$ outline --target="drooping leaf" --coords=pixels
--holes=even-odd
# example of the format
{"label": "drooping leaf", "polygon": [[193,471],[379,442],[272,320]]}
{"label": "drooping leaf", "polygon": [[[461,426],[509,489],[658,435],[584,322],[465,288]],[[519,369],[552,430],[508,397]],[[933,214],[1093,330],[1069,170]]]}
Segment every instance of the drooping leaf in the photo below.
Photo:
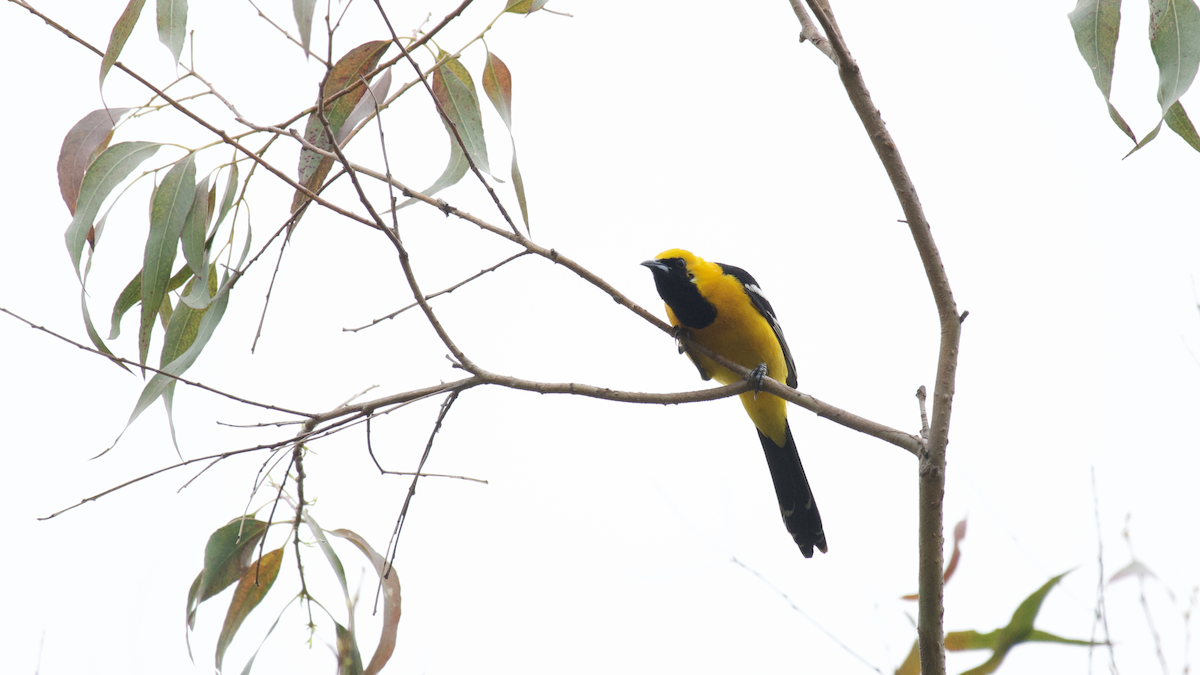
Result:
{"label": "drooping leaf", "polygon": [[[325,104],[324,114],[335,137],[351,113],[367,91],[363,83],[364,76],[374,69],[379,59],[390,45],[391,41],[373,41],[361,45],[353,49],[335,63],[325,82],[322,93],[326,100],[344,89],[347,93]],[[298,171],[300,183],[315,193],[320,187],[332,166],[333,161],[305,147],[301,152]],[[315,111],[309,115],[304,137],[312,145],[330,151],[334,148],[325,132],[319,115]],[[307,201],[307,196],[297,189],[290,212],[295,213],[299,207]]]}
{"label": "drooping leaf", "polygon": [[338,675],[363,675],[363,670],[361,656],[356,642],[354,633],[335,621],[337,641]]}
{"label": "drooping leaf", "polygon": [[[473,80],[467,70],[457,58],[447,61],[435,70],[432,88],[438,103],[456,129],[470,158],[481,171],[490,174],[479,103]],[[454,136],[447,123],[447,130],[455,143]],[[445,57],[446,53],[439,53],[439,60]]]}
{"label": "drooping leaf", "polygon": [[316,0],[293,0],[293,10],[297,25],[301,41],[306,57],[310,55],[311,33],[312,25]]}
{"label": "drooping leaf", "polygon": [[183,224],[180,237],[181,246],[186,262],[196,275],[202,275],[206,270],[204,259],[204,243],[207,232],[208,218],[210,213],[209,196],[209,177],[205,176],[196,186],[194,198]]}
{"label": "drooping leaf", "polygon": [[137,403],[127,423],[126,428],[150,405],[162,395],[168,385],[176,381],[173,376],[180,376],[195,362],[220,322],[227,307],[230,295],[228,272],[226,272],[212,303],[201,319],[195,339],[185,352],[161,369],[164,373],[156,373],[144,387]]}
{"label": "drooping leaf", "polygon": [[255,652],[248,661],[241,672],[241,675],[249,675],[252,669],[254,663],[262,647],[278,625],[283,615],[292,604],[301,597],[298,593],[288,602],[280,612],[276,619],[267,631]]}
{"label": "drooping leaf", "polygon": [[87,169],[97,156],[107,148],[115,124],[124,113],[128,112],[132,108],[113,108],[92,111],[75,124],[64,138],[60,151],[57,167],[60,192],[71,214],[75,214],[81,186]]}
{"label": "drooping leaf", "polygon": [[512,146],[511,176],[525,226],[529,233],[529,223],[528,210],[523,180],[519,170],[511,119],[512,93],[511,72],[503,61],[489,51],[482,81],[485,92],[508,129]]}
{"label": "drooping leaf", "polygon": [[[465,155],[456,141],[451,140],[450,155],[449,162],[441,175],[433,184],[422,191],[425,195],[433,195],[445,188],[458,183],[465,175],[469,168],[469,164]],[[404,208],[419,201],[413,197],[399,204],[397,208]]]}
{"label": "drooping leaf", "polygon": [[1075,9],[1067,15],[1073,28],[1078,49],[1092,72],[1097,86],[1104,97],[1110,117],[1117,126],[1133,141],[1137,140],[1128,124],[1124,120],[1110,101],[1112,79],[1115,62],[1115,52],[1119,31],[1121,0],[1078,0]]}
{"label": "drooping leaf", "polygon": [[[207,269],[203,277],[194,277],[184,289],[184,295],[175,306],[172,318],[166,329],[160,359],[160,369],[165,367],[184,353],[195,342],[204,315],[209,307],[194,308],[185,301],[194,287],[203,285],[205,289],[201,294],[206,299],[217,292],[215,264],[211,270]],[[179,452],[173,420],[173,397],[176,381],[172,380],[165,387],[162,396],[168,420],[170,433],[174,447]]]}
{"label": "drooping leaf", "polygon": [[[329,534],[347,539],[368,557],[381,580],[384,599],[383,622],[379,644],[370,662],[364,671],[365,675],[375,675],[381,671],[393,654],[395,649],[401,612],[401,591],[397,572],[393,569],[388,570],[386,561],[363,537],[347,529],[339,529],[327,532]],[[385,579],[385,569],[390,572]]]}
{"label": "drooping leaf", "polygon": [[343,147],[349,134],[362,120],[375,113],[378,105],[382,105],[388,95],[392,81],[391,68],[382,72],[369,89],[369,94],[362,97],[351,113],[342,125],[336,136],[336,142]]}
{"label": "drooping leaf", "polygon": [[302,513],[303,519],[310,529],[316,542],[328,561],[342,589],[349,616],[348,623],[352,631],[354,626],[353,613],[353,606],[344,569],[340,559],[330,545],[324,531],[306,509]]}
{"label": "drooping leaf", "polygon": [[542,8],[549,0],[510,0],[504,11],[507,12],[528,15]]}
{"label": "drooping leaf", "polygon": [[263,555],[257,564],[251,564],[241,577],[228,610],[217,645],[215,660],[217,670],[221,669],[225,652],[244,620],[256,606],[260,603],[272,586],[278,575],[283,557],[284,546]]}
{"label": "drooping leaf", "polygon": [[[457,59],[451,59],[434,70],[432,89],[439,106],[449,120],[442,119],[450,140],[450,156],[446,167],[441,175],[432,185],[421,191],[427,195],[432,195],[458,182],[466,175],[469,165],[464,149],[469,152],[477,168],[490,174],[487,158],[479,106],[473,81],[467,71]],[[403,208],[415,203],[417,199],[408,199],[397,208]],[[461,146],[455,135],[455,128],[463,142]],[[448,55],[444,52],[439,52],[439,61]]]}
{"label": "drooping leaf", "polygon": [[187,628],[194,627],[195,615],[199,605],[223,590],[241,577],[250,565],[255,547],[266,532],[268,523],[249,517],[239,517],[211,533],[205,548],[204,567],[193,584],[189,595],[187,609]]}
{"label": "drooping leaf", "polygon": [[238,164],[235,162],[230,165],[230,172],[226,184],[220,210],[218,214],[214,229],[220,225],[234,204],[238,185]]}
{"label": "drooping leaf", "polygon": [[[81,308],[87,334],[95,347],[110,358],[113,363],[127,372],[131,372],[126,365],[117,359],[101,338],[92,321],[87,304],[87,297],[86,282],[91,268],[92,258],[90,255],[85,268],[81,290]],[[107,218],[107,214],[101,219],[100,224]]]}
{"label": "drooping leaf", "polygon": [[181,230],[195,198],[196,184],[195,154],[190,154],[175,164],[168,172],[154,193],[150,211],[150,230],[145,244],[142,275],[142,318],[139,333],[139,362],[144,365],[148,354],[155,315],[164,298],[179,244]]}
{"label": "drooping leaf", "polygon": [[1165,117],[1165,121],[1169,128],[1174,131],[1192,147],[1196,150],[1200,152],[1200,136],[1188,116],[1181,103],[1177,102],[1169,108]]}
{"label": "drooping leaf", "polygon": [[99,83],[102,88],[107,74],[118,58],[142,11],[145,0],[130,0],[117,22],[113,26],[105,53],[102,60],[102,64],[99,76]]}
{"label": "drooping leaf", "polygon": [[[1155,138],[1173,108],[1192,83],[1200,66],[1200,10],[1192,0],[1150,0],[1150,16],[1149,29],[1151,49],[1159,68],[1159,82],[1157,98],[1162,110],[1162,116],[1153,130],[1145,135],[1129,154],[1137,151]],[[1176,113],[1175,125],[1186,131],[1183,135],[1187,140],[1186,128],[1190,126],[1190,121],[1185,127]]]}
{"label": "drooping leaf", "polygon": [[[107,339],[112,340],[118,339],[120,332],[120,322],[125,313],[140,302],[141,292],[141,271],[139,271],[119,295],[112,312],[110,333]],[[190,268],[185,265],[176,274],[171,277],[166,289],[168,293],[175,290],[184,284],[192,275]]]}
{"label": "drooping leaf", "polygon": [[169,48],[174,58],[174,63],[178,65],[187,32],[187,13],[188,9],[187,0],[157,0],[157,25],[160,42]]}
{"label": "drooping leaf", "polygon": [[71,259],[78,276],[83,245],[102,204],[112,190],[126,178],[131,171],[156,152],[161,144],[142,142],[123,142],[104,150],[88,167],[82,182],[73,218],[65,233],[65,239]]}

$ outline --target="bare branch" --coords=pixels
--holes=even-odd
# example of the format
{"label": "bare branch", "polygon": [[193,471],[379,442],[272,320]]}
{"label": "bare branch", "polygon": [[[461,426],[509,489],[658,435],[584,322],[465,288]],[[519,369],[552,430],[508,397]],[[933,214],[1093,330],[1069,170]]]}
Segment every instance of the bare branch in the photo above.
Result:
{"label": "bare branch", "polygon": [[926,273],[938,312],[941,332],[930,432],[919,470],[920,500],[919,531],[920,546],[918,632],[922,672],[928,675],[945,674],[943,582],[942,577],[944,538],[943,508],[947,444],[961,327],[961,322],[947,276],[915,188],[878,109],[874,106],[858,66],[853,59],[825,0],[806,0],[821,25],[837,57],[839,75],[850,99],[893,185]]}
{"label": "bare branch", "polygon": [[838,59],[828,41],[813,22],[802,0],[788,0],[801,24],[802,29],[799,38],[800,43],[809,42],[837,65]]}
{"label": "bare branch", "polygon": [[[486,274],[495,270],[516,259],[531,253],[531,251],[525,250],[507,258],[499,263],[465,279],[445,289],[426,296],[427,300],[441,295],[450,293],[468,283]],[[391,319],[408,310],[418,306],[416,301],[394,312],[374,320],[368,324],[354,328],[344,328],[342,332],[357,332]]]}

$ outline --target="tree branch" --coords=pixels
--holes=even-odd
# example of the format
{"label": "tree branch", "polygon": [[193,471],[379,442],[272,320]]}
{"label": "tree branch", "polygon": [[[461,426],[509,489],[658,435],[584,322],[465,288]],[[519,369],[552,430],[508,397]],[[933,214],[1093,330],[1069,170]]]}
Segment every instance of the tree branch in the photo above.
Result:
{"label": "tree branch", "polygon": [[832,12],[824,0],[806,0],[828,38],[837,57],[839,74],[849,97],[893,185],[920,256],[938,311],[941,333],[929,436],[919,467],[919,539],[920,543],[918,636],[923,674],[944,675],[945,669],[943,613],[943,505],[948,434],[956,371],[961,322],[947,276],[915,188],[878,109],[874,106],[858,66],[854,61],[836,25]]}

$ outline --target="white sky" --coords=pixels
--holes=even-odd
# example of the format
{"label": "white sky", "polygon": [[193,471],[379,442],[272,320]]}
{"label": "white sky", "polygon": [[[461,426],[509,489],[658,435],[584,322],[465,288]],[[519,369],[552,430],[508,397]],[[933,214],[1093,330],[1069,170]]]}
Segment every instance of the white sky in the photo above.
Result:
{"label": "white sky", "polygon": [[[1095,470],[1106,576],[1131,560],[1121,534],[1128,513],[1138,557],[1159,576],[1146,592],[1171,673],[1182,670],[1184,622],[1162,587],[1184,596],[1200,582],[1197,415],[1200,391],[1200,320],[1193,292],[1200,242],[1196,195],[1200,156],[1168,131],[1131,159],[1074,45],[1065,1],[994,4],[838,2],[838,20],[918,187],[965,321],[949,453],[946,524],[969,518],[963,561],[946,594],[946,628],[987,631],[1005,624],[1018,603],[1053,575],[1078,567],[1047,599],[1037,627],[1068,637],[1090,636],[1098,568],[1091,471]],[[489,485],[442,479],[421,482],[402,536],[399,567],[405,617],[389,672],[869,672],[895,669],[912,645],[915,605],[896,598],[916,590],[916,463],[907,453],[792,408],[792,426],[824,518],[831,552],[805,561],[782,529],[760,448],[739,404],[729,400],[663,409],[477,388],[460,397],[435,445],[427,471],[487,478]],[[934,306],[896,199],[826,57],[796,40],[799,28],[787,2],[636,4],[563,0],[550,5],[575,16],[504,17],[487,40],[514,73],[514,127],[536,240],[582,262],[642,305],[662,311],[643,260],[675,245],[752,271],[769,295],[795,353],[802,391],[900,429],[918,429],[915,389],[933,384],[938,332]],[[12,672],[70,673],[208,672],[227,594],[201,607],[192,666],[183,644],[185,599],[209,533],[244,510],[261,457],[228,461],[177,494],[194,472],[181,471],[134,486],[46,523],[35,520],[118,483],[176,461],[160,405],[148,410],[107,457],[88,462],[119,433],[142,384],[100,359],[0,316],[0,418],[8,431],[0,500],[8,532],[0,591],[0,658]],[[312,209],[287,250],[256,355],[249,352],[277,248],[238,285],[218,334],[188,377],[252,399],[310,411],[328,410],[373,384],[372,398],[459,377],[416,312],[360,333],[342,333],[411,301],[392,249],[361,226]],[[0,163],[8,226],[0,253],[0,305],[85,343],[76,281],[61,239],[69,219],[53,172],[62,135],[99,102],[96,58],[11,3],[0,9],[7,161]],[[703,385],[669,339],[561,268],[530,256],[434,303],[466,354],[493,372],[643,391],[687,391]],[[242,2],[192,3],[197,69],[256,122],[279,123],[312,102],[320,70]],[[350,527],[383,549],[409,483],[373,469],[361,428],[312,445],[306,491],[324,528]],[[515,252],[512,246],[420,205],[403,211],[402,231],[426,291],[441,289]],[[278,421],[281,417],[180,386],[175,419],[185,457],[283,439],[286,429],[243,430],[215,425]],[[112,213],[88,287],[102,334],[114,296],[139,267],[149,191],[145,180]],[[391,164],[401,181],[424,188],[442,171],[447,141],[426,96],[414,91],[387,119]],[[1155,75],[1141,5],[1127,6],[1113,99],[1140,137],[1156,122]],[[1109,620],[1121,672],[1158,672],[1157,659],[1132,581],[1108,588]],[[438,407],[425,401],[373,424],[375,454],[392,470],[414,469]],[[262,652],[258,672],[329,672],[330,624],[307,652],[303,613],[291,611]],[[35,6],[102,47],[123,4],[39,0]],[[297,583],[291,546],[279,583],[230,648],[226,669],[237,673]],[[1022,644],[1001,672],[1087,672],[1087,648]],[[161,85],[174,78],[148,9],[121,59]],[[170,112],[124,126],[117,139],[207,143],[213,139]],[[282,223],[291,195],[260,173],[251,198],[256,244]],[[381,37],[372,3],[356,2],[334,52]],[[500,2],[480,0],[437,41],[451,52],[481,29]],[[306,549],[306,578],[333,612],[345,613],[318,549]],[[467,179],[440,196],[495,223],[500,217]],[[137,106],[150,94],[114,70],[103,93],[110,106]],[[484,113],[493,168],[508,166],[508,135],[490,108]],[[458,3],[396,7],[392,18],[402,32]],[[379,161],[374,129],[349,146],[364,164]],[[289,1],[263,0],[263,11],[293,31]],[[136,355],[136,318],[126,317],[117,351]],[[297,149],[282,141],[268,158],[292,172]],[[359,616],[360,645],[369,659],[378,624]],[[364,558],[340,546],[352,583],[363,576]],[[975,652],[949,657],[953,673],[987,659]],[[463,57],[478,84],[484,52],[478,44]],[[231,132],[240,129],[214,104],[195,102]],[[224,149],[201,156],[202,173],[230,157]],[[356,206],[346,183],[333,196]],[[145,168],[175,159],[165,148]]]}

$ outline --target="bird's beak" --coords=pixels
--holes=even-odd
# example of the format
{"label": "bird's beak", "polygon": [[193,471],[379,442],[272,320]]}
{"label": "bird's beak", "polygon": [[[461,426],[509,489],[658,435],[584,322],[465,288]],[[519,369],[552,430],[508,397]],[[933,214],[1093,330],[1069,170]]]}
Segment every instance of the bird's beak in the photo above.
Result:
{"label": "bird's beak", "polygon": [[646,260],[639,264],[650,268],[652,272],[658,271],[665,272],[669,271],[669,267],[665,264],[658,260]]}

